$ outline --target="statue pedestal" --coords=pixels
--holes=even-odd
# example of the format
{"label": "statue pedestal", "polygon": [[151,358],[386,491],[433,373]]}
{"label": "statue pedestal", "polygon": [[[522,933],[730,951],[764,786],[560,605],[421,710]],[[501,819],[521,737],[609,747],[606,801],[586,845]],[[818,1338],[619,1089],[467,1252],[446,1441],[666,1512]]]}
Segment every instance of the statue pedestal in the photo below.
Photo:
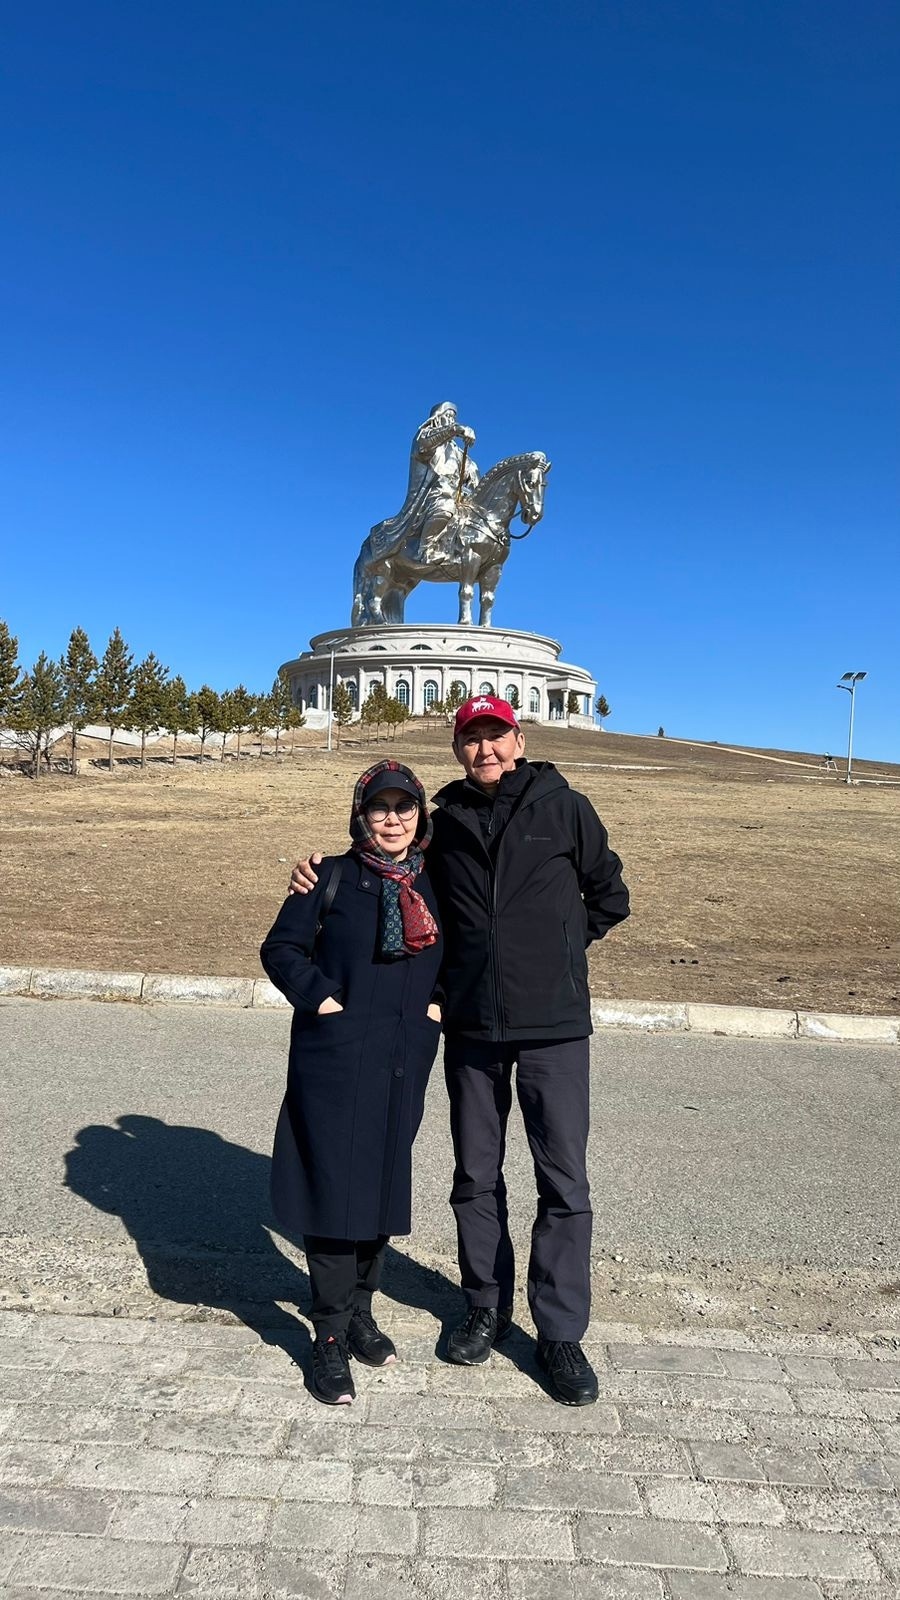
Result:
{"label": "statue pedestal", "polygon": [[507,699],[515,689],[522,721],[537,722],[566,721],[569,692],[579,695],[579,725],[591,726],[596,683],[586,669],[559,660],[561,647],[555,640],[530,632],[474,626],[438,624],[397,624],[328,631],[312,638],[310,650],[283,664],[295,701],[306,713],[309,726],[326,724],[330,682],[345,684],[357,711],[376,681],[419,716],[434,702],[445,700],[455,682],[462,686],[465,698],[478,693],[493,693]]}

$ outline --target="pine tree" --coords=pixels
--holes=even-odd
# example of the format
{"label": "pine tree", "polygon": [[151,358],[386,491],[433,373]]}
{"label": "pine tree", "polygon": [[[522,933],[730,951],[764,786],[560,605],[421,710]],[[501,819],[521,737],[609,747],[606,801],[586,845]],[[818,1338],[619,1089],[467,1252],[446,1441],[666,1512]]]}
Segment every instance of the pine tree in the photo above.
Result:
{"label": "pine tree", "polygon": [[252,695],[241,682],[230,694],[230,703],[233,720],[231,731],[237,733],[237,759],[240,760],[242,734],[249,730],[256,731],[254,720],[254,711],[259,698]]}
{"label": "pine tree", "polygon": [[0,726],[4,725],[11,717],[16,707],[22,688],[19,664],[17,659],[18,639],[11,635],[7,624],[0,619]]}
{"label": "pine tree", "polygon": [[465,685],[456,679],[451,685],[444,702],[445,708],[448,716],[454,714],[464,702],[467,697]]}
{"label": "pine tree", "polygon": [[115,730],[124,725],[134,677],[133,659],[117,626],[109,640],[96,677],[97,713],[109,727],[108,761],[109,771],[113,766],[113,747]]}
{"label": "pine tree", "polygon": [[370,697],[373,703],[375,711],[376,737],[380,737],[382,724],[387,721],[387,703],[389,698],[384,683],[379,680],[374,683],[370,691]]}
{"label": "pine tree", "polygon": [[222,743],[220,755],[220,761],[224,763],[226,741],[237,725],[237,716],[234,698],[234,691],[227,690],[222,692],[218,699],[215,727],[215,731],[222,733]]}
{"label": "pine tree", "polygon": [[[302,728],[306,723],[306,718],[300,707],[291,700],[286,714],[285,727],[293,734],[295,730]],[[293,757],[295,742],[292,738],[288,756]]]}
{"label": "pine tree", "polygon": [[217,692],[205,683],[192,697],[196,719],[196,729],[200,735],[200,763],[204,758],[206,740],[210,733],[217,730],[220,712],[220,698]]}
{"label": "pine tree", "polygon": [[611,715],[611,709],[605,696],[600,693],[595,704],[595,709],[602,726],[603,721]]}
{"label": "pine tree", "polygon": [[382,712],[383,719],[386,725],[391,731],[392,742],[396,739],[397,728],[410,719],[410,708],[394,697],[386,697]]}
{"label": "pine tree", "polygon": [[11,726],[16,734],[18,746],[28,751],[31,757],[32,775],[36,780],[40,775],[40,765],[42,754],[49,769],[50,759],[51,732],[62,721],[64,702],[63,680],[60,666],[42,651],[30,673],[25,674],[11,720]]}
{"label": "pine tree", "polygon": [[127,712],[130,724],[141,732],[141,768],[146,766],[146,739],[149,732],[157,733],[166,723],[168,691],[168,668],[162,665],[152,650],[136,669]]}
{"label": "pine tree", "polygon": [[273,682],[268,698],[271,705],[272,727],[275,733],[275,756],[279,755],[279,742],[282,731],[290,726],[290,717],[294,707],[290,684],[285,674],[279,673]]}
{"label": "pine tree", "polygon": [[567,716],[578,715],[580,710],[580,698],[577,692],[570,689],[567,696],[566,710]]}
{"label": "pine tree", "polygon": [[259,757],[263,758],[265,734],[274,726],[276,708],[271,694],[260,694],[253,697],[249,725],[255,738],[259,743]]}
{"label": "pine tree", "polygon": [[520,699],[517,687],[514,685],[510,687],[508,702],[512,709],[516,711],[520,710]]}
{"label": "pine tree", "polygon": [[77,777],[77,735],[96,712],[96,675],[98,664],[85,631],[79,627],[71,633],[66,653],[59,662],[64,694],[63,711],[64,720],[71,724],[70,774]]}
{"label": "pine tree", "polygon": [[162,725],[173,738],[172,764],[175,765],[177,757],[177,740],[180,732],[191,733],[196,732],[197,724],[195,699],[188,694],[184,679],[179,674],[167,682],[166,689]]}
{"label": "pine tree", "polygon": [[381,727],[387,721],[386,710],[388,699],[386,690],[382,681],[376,680],[372,685],[369,693],[361,709],[360,719],[367,728],[376,727],[376,737],[380,737]]}
{"label": "pine tree", "polygon": [[348,688],[343,682],[339,681],[334,685],[333,700],[333,719],[338,731],[337,736],[337,748],[340,749],[341,730],[350,724],[354,709],[352,699]]}

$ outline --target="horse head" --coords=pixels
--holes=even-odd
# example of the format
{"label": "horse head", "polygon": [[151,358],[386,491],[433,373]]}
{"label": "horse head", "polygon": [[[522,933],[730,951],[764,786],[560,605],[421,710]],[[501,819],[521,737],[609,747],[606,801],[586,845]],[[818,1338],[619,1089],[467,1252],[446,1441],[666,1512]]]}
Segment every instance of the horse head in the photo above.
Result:
{"label": "horse head", "polygon": [[542,518],[546,480],[552,465],[541,452],[534,452],[529,459],[530,464],[522,466],[519,470],[517,480],[522,521],[529,527],[535,526]]}

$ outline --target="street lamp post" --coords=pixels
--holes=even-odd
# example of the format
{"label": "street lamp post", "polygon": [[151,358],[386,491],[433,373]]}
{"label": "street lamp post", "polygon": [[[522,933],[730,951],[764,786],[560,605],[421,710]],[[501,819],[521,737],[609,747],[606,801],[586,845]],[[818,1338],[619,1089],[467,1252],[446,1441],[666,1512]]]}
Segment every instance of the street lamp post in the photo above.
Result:
{"label": "street lamp post", "polygon": [[868,676],[865,671],[844,673],[837,687],[846,691],[850,696],[850,709],[846,784],[851,784],[852,778],[852,755],[856,685]]}

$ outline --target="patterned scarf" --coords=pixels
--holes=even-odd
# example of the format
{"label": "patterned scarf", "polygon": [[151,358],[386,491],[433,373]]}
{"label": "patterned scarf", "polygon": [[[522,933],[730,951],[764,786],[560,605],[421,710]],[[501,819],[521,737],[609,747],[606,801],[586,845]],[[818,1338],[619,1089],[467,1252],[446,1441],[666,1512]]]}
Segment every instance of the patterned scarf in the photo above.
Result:
{"label": "patterned scarf", "polygon": [[[361,862],[382,880],[380,908],[379,941],[382,959],[392,960],[416,953],[434,944],[439,936],[437,924],[421,894],[412,887],[424,864],[423,852],[431,838],[432,828],[424,788],[410,769],[393,760],[383,760],[362,774],[355,787],[350,825],[353,852]],[[384,772],[401,773],[414,784],[419,797],[420,817],[414,843],[404,861],[394,861],[376,846],[364,809],[366,792],[375,776]]]}
{"label": "patterned scarf", "polygon": [[421,849],[411,848],[405,860],[396,862],[373,848],[354,843],[353,850],[363,864],[382,879],[379,934],[382,959],[392,960],[416,953],[434,944],[438,936],[437,924],[421,894],[411,886],[424,866],[424,858]]}

